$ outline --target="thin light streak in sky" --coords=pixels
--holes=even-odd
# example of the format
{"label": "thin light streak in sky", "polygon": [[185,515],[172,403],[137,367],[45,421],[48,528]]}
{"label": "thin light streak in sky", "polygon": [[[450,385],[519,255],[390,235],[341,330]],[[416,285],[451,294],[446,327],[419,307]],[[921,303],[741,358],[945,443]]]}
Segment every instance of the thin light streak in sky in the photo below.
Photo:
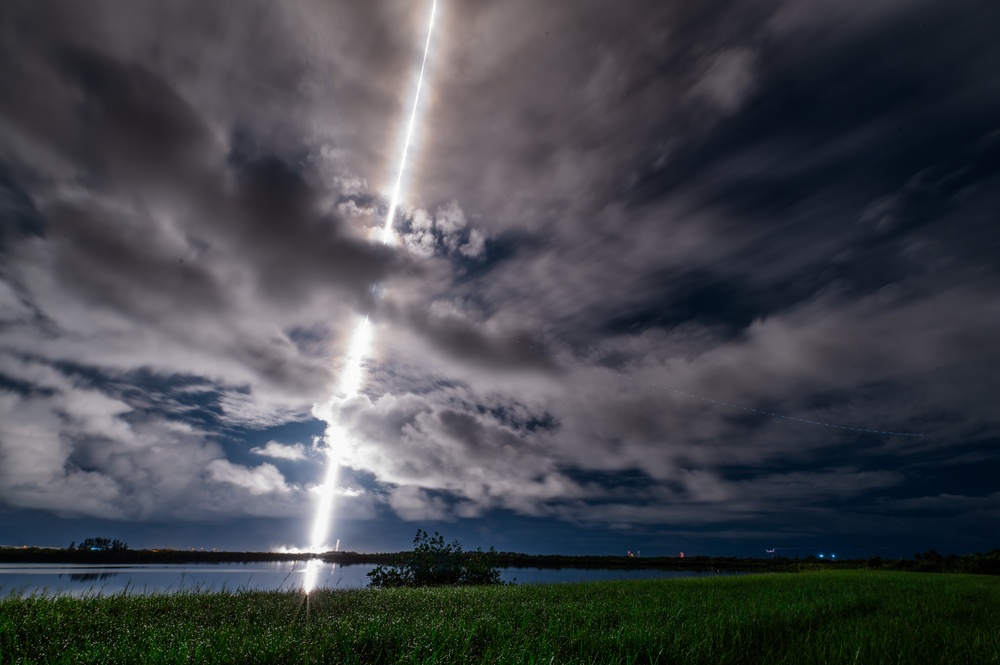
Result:
{"label": "thin light streak in sky", "polygon": [[401,191],[401,186],[419,107],[420,94],[423,82],[433,29],[437,0],[433,0],[424,52],[417,84],[416,92],[407,127],[401,159],[397,176],[390,200],[390,205],[384,222],[382,241],[387,244],[393,240],[393,225]]}
{"label": "thin light streak in sky", "polygon": [[[332,422],[332,399],[317,412],[328,422],[325,436],[327,459],[327,473],[321,491],[312,530],[310,551],[317,553],[327,548],[326,542],[333,516],[333,509],[340,466],[339,446],[343,444],[347,433],[339,423]],[[437,0],[432,1],[426,41],[411,112],[408,123],[398,171],[382,233],[382,243],[387,244],[392,243],[394,236],[393,224],[401,192],[401,186],[416,122],[421,90],[432,36]],[[367,316],[357,324],[349,345],[338,388],[339,395],[345,398],[354,397],[359,393],[364,381],[364,362],[368,357],[374,336],[372,325]],[[314,558],[307,563],[303,583],[303,589],[307,594],[315,588],[322,562]]]}

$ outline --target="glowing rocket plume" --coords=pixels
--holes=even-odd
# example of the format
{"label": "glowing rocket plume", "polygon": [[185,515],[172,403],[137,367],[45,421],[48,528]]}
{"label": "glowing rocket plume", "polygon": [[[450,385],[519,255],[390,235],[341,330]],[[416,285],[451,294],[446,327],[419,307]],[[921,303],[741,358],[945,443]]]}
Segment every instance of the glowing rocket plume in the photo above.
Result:
{"label": "glowing rocket plume", "polygon": [[[328,422],[325,436],[327,459],[327,472],[321,491],[311,534],[310,552],[318,553],[327,547],[326,543],[333,514],[333,507],[340,466],[340,457],[334,445],[343,443],[346,433],[345,429],[333,421],[332,408],[334,397],[326,403],[313,409],[317,415]],[[425,46],[412,108],[408,123],[398,171],[382,233],[382,243],[389,244],[393,239],[393,225],[401,191],[402,180],[416,121],[421,91],[433,29],[437,0],[432,0],[431,10]],[[373,332],[370,320],[366,317],[357,324],[350,342],[337,392],[345,398],[354,397],[359,393],[364,381],[364,362],[367,357],[372,342]],[[303,585],[304,592],[309,593],[316,587],[321,561],[314,559],[307,563]]]}

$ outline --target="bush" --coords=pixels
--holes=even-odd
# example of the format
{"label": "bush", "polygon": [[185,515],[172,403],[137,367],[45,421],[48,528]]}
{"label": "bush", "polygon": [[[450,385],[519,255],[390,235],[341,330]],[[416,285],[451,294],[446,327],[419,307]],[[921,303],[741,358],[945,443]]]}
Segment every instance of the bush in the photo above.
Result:
{"label": "bush", "polygon": [[473,553],[464,553],[461,544],[456,540],[447,545],[443,536],[436,532],[430,537],[425,531],[418,529],[413,542],[414,547],[407,560],[396,566],[378,566],[368,573],[370,587],[380,588],[393,587],[405,587],[479,585],[492,585],[500,583],[500,573],[495,564],[496,552],[492,546],[488,552],[483,552],[480,547]]}
{"label": "bush", "polygon": [[[84,540],[75,547],[79,550],[98,551],[113,551],[118,552],[128,550],[128,544],[117,539],[113,539],[100,537],[88,538]],[[72,542],[69,549],[73,548]]]}

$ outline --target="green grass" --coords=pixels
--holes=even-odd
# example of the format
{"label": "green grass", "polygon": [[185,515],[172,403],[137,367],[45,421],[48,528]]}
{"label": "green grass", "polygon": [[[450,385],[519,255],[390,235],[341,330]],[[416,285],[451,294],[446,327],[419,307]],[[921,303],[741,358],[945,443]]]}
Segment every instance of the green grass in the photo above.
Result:
{"label": "green grass", "polygon": [[611,582],[531,586],[321,591],[307,597],[295,592],[196,593],[73,597],[8,597],[0,602],[0,663],[341,663],[761,663],[1000,663],[1000,577],[845,571],[675,580]]}

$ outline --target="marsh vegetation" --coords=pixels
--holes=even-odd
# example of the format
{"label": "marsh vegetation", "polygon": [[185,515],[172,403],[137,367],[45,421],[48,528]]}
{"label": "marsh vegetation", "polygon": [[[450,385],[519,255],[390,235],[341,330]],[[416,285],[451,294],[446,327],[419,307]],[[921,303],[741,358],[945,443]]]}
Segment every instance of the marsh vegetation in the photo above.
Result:
{"label": "marsh vegetation", "polygon": [[961,575],[935,575],[874,571],[826,571],[683,580],[540,585],[369,589],[313,592],[244,592],[74,597],[7,597],[0,602],[0,663],[177,663],[183,662],[302,663],[714,663],[979,663],[1000,662],[1000,577]]}

